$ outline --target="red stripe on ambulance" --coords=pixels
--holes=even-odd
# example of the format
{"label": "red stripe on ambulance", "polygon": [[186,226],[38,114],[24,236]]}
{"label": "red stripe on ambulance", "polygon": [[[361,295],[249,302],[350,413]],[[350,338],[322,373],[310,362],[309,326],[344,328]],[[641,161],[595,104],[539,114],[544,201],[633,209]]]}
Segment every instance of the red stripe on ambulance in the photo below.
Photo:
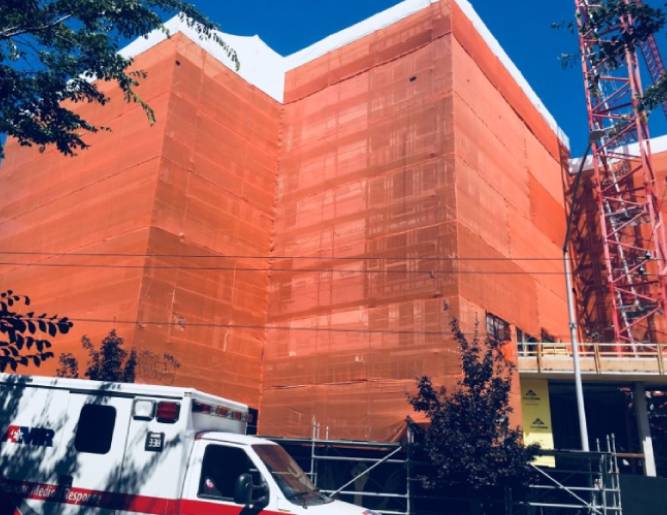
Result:
{"label": "red stripe on ambulance", "polygon": [[[144,514],[161,515],[237,515],[244,511],[240,507],[224,505],[209,501],[195,500],[171,499],[91,490],[79,488],[60,488],[56,485],[32,482],[9,481],[3,478],[0,482],[2,490],[13,497],[32,500],[58,502],[64,504],[126,511]],[[264,510],[258,513],[262,515],[281,515],[277,512]],[[23,515],[19,509],[15,507],[13,515]]]}

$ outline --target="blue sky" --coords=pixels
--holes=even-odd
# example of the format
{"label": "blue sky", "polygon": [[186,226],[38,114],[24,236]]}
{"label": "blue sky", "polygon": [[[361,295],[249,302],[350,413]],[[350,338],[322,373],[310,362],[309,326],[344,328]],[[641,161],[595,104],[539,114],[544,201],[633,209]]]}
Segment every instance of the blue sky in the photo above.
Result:
{"label": "blue sky", "polygon": [[[563,52],[577,52],[577,38],[565,30],[555,30],[550,27],[553,21],[573,20],[574,0],[553,0],[534,2],[523,0],[472,0],[473,6],[570,138],[573,156],[582,153],[586,143],[586,116],[580,67],[576,65],[568,69],[562,69],[557,57]],[[350,25],[399,2],[395,0],[225,0],[191,0],[206,14],[221,25],[225,32],[246,35],[259,34],[269,45],[281,54],[289,54]],[[662,113],[657,109],[652,116],[651,128],[653,136],[667,133],[667,124]],[[657,40],[665,52],[665,37],[662,33]],[[653,5],[663,2],[648,1]]]}

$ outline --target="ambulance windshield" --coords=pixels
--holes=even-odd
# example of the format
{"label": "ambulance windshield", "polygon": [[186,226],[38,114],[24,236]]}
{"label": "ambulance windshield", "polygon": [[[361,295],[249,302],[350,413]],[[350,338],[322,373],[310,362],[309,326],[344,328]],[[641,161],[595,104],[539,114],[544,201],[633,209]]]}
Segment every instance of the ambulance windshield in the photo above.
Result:
{"label": "ambulance windshield", "polygon": [[256,453],[267,467],[276,482],[288,500],[304,506],[328,503],[330,499],[318,491],[300,467],[281,446],[272,444],[261,444],[252,446]]}

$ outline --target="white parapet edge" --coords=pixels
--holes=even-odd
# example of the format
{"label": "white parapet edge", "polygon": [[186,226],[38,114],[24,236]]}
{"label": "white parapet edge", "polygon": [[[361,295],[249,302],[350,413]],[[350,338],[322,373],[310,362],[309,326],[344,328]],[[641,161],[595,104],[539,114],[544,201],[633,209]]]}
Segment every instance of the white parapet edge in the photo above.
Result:
{"label": "white parapet edge", "polygon": [[[652,155],[660,154],[666,152],[667,152],[667,134],[650,138],[648,141]],[[623,152],[632,155],[639,155],[639,146],[637,142],[625,146],[621,146],[616,148],[619,153]],[[569,160],[569,173],[574,176],[578,171],[581,164],[582,157],[580,156]],[[592,156],[589,154],[583,167],[584,172],[592,169]]]}
{"label": "white parapet edge", "polygon": [[[663,135],[657,136],[650,139],[649,141],[651,149],[651,153],[654,154],[662,153],[667,151],[667,134]],[[636,151],[638,151],[638,147],[635,143]]]}
{"label": "white parapet edge", "polygon": [[399,3],[329,36],[311,45],[285,57],[287,71],[298,67],[316,59],[332,51],[347,45],[375,32],[394,24],[426,8],[433,3],[437,3],[441,0],[405,0]]}
{"label": "white parapet edge", "polygon": [[544,104],[520,71],[479,16],[472,5],[468,0],[455,0],[456,2],[492,51],[505,67],[550,127],[555,133],[561,142],[569,149],[570,147],[570,141],[568,136],[560,127],[553,116]]}
{"label": "white parapet edge", "polygon": [[133,58],[149,49],[173,35],[180,32],[217,60],[238,74],[249,83],[255,86],[276,100],[282,102],[284,97],[285,73],[285,58],[273,50],[258,36],[240,36],[218,32],[219,37],[233,48],[237,54],[240,62],[240,67],[237,72],[234,63],[222,47],[216,42],[197,33],[196,28],[188,26],[187,22],[179,16],[175,16],[164,23],[164,30],[157,29],[144,36],[137,39],[122,49],[119,54],[127,58]]}
{"label": "white parapet edge", "polygon": [[[347,28],[333,34],[288,56],[282,56],[269,47],[259,36],[242,36],[220,33],[219,36],[233,47],[237,53],[241,64],[238,74],[245,80],[258,88],[279,102],[284,102],[285,76],[287,72],[357,40],[393,24],[441,0],[405,0],[393,6]],[[561,142],[569,149],[569,139],[539,97],[476,12],[469,0],[454,0],[467,17],[494,54],[505,67]],[[176,15],[164,24],[166,32],[170,35],[180,32],[190,39],[227,67],[234,70],[234,65],[226,53],[217,43],[201,36],[180,17]],[[168,38],[164,30],[154,30],[146,36],[139,38],[121,50],[121,56],[134,57]]]}

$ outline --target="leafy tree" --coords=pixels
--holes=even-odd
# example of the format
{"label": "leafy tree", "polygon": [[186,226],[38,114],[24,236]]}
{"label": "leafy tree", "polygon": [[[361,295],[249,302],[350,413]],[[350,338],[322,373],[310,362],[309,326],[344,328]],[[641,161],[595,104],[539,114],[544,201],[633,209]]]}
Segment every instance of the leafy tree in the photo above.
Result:
{"label": "leafy tree", "polygon": [[62,353],[59,358],[59,367],[56,372],[57,377],[62,377],[79,378],[79,373],[78,362],[76,358],[70,353]]}
{"label": "leafy tree", "polygon": [[511,426],[509,417],[513,410],[509,403],[512,376],[515,366],[502,355],[501,342],[487,338],[485,342],[480,341],[477,329],[471,342],[462,332],[457,321],[451,320],[451,329],[459,349],[463,374],[452,391],[435,387],[429,377],[418,379],[417,394],[408,398],[414,410],[425,415],[429,422],[427,428],[422,428],[407,420],[415,432],[416,447],[432,467],[432,472],[422,478],[425,488],[439,491],[445,495],[455,495],[477,500],[487,508],[509,488],[519,494],[533,476],[529,464],[538,452],[538,446],[524,446],[521,429]]}
{"label": "leafy tree", "polygon": [[[582,31],[594,30],[602,36],[599,45],[593,49],[591,60],[595,65],[604,62],[612,71],[625,64],[625,49],[637,50],[641,44],[664,28],[667,18],[665,11],[661,8],[648,5],[640,1],[612,0],[603,0],[590,7],[590,19],[583,21]],[[663,74],[661,78],[645,90],[641,100],[641,106],[643,110],[648,111],[663,103],[667,98],[667,74]],[[559,58],[563,66],[569,66],[578,60],[576,54],[562,53]],[[559,29],[565,28],[574,33],[577,29],[576,24],[571,22],[552,23],[552,28]],[[618,20],[632,18],[632,25],[622,25]]]}
{"label": "leafy tree", "polygon": [[36,366],[40,366],[42,362],[53,357],[53,353],[49,350],[52,346],[50,338],[56,337],[59,333],[64,334],[68,333],[73,324],[67,317],[60,317],[44,313],[37,315],[33,311],[22,313],[16,310],[18,305],[30,306],[31,302],[29,297],[17,294],[12,290],[0,292],[0,372],[4,372],[8,368],[15,372],[19,366],[26,366],[31,363]]}
{"label": "leafy tree", "polygon": [[[103,340],[98,350],[87,336],[82,337],[82,347],[88,352],[88,361],[84,375],[87,379],[109,382],[135,383],[138,368],[145,368],[146,376],[151,377],[168,375],[181,366],[173,356],[166,354],[159,356],[149,351],[138,352],[133,349],[129,351],[125,350],[123,338],[118,335],[113,329]],[[79,378],[79,367],[77,358],[70,353],[62,353],[59,358],[60,366],[55,374],[59,377]]]}
{"label": "leafy tree", "polygon": [[[628,2],[624,0],[604,0],[597,6],[590,9],[590,18],[583,22],[582,30],[586,32],[593,30],[605,36],[600,38],[600,44],[591,59],[595,64],[604,61],[614,68],[624,63],[626,49],[635,50],[639,44],[663,28],[665,21],[665,15],[661,9],[652,7],[642,2]],[[619,20],[629,17],[633,18],[633,25],[626,27],[619,27]]]}
{"label": "leafy tree", "polygon": [[128,71],[133,59],[122,57],[117,51],[126,40],[141,36],[155,29],[164,29],[160,17],[177,13],[203,37],[211,39],[220,45],[238,69],[239,63],[236,52],[217,35],[215,25],[188,2],[181,0],[3,0],[0,4],[0,132],[16,137],[21,145],[43,147],[52,143],[65,155],[87,147],[82,137],[83,132],[96,132],[103,128],[89,123],[70,108],[73,103],[83,102],[105,104],[109,99],[99,90],[95,79],[115,82],[123,92],[126,101],[138,103],[145,111],[150,122],[154,121],[154,112],[137,94],[135,89],[147,73],[140,70]]}

